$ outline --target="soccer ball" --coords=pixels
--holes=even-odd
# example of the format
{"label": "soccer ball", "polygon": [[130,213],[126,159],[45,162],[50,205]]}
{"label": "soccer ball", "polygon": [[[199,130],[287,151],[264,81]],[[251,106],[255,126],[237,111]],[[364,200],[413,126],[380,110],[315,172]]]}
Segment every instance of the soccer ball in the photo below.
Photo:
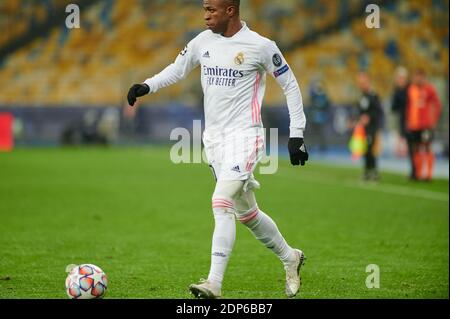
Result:
{"label": "soccer ball", "polygon": [[96,299],[103,298],[106,292],[108,284],[107,276],[98,266],[91,264],[83,264],[79,265],[70,265],[67,270],[69,272],[65,282],[66,292],[70,299]]}

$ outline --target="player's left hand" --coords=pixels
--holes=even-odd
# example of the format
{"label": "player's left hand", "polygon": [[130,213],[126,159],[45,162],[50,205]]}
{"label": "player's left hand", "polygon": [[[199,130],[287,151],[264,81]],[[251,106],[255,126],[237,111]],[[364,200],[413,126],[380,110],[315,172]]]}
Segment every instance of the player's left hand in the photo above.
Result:
{"label": "player's left hand", "polygon": [[299,165],[304,166],[306,161],[307,161],[309,156],[307,151],[304,142],[303,138],[290,138],[288,144],[288,149],[289,151],[291,164],[295,166]]}

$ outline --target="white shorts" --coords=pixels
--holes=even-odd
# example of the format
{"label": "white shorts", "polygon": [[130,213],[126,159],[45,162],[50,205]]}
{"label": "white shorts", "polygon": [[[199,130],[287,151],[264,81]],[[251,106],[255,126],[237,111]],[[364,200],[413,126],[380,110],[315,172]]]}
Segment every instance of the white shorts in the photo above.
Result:
{"label": "white shorts", "polygon": [[205,131],[203,135],[203,141],[205,148],[205,153],[209,164],[217,181],[222,180],[232,181],[239,180],[246,181],[252,179],[254,181],[253,172],[259,162],[262,158],[265,149],[264,132],[262,128],[253,128],[243,131],[235,132],[226,134],[220,133],[214,133]]}

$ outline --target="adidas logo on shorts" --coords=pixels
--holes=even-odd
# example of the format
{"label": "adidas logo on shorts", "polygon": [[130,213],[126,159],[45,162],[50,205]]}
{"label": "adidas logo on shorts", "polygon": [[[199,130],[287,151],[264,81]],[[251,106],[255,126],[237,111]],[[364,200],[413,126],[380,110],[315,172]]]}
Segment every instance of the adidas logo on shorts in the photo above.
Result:
{"label": "adidas logo on shorts", "polygon": [[231,169],[231,170],[239,173],[241,172],[240,169],[239,165],[236,166]]}

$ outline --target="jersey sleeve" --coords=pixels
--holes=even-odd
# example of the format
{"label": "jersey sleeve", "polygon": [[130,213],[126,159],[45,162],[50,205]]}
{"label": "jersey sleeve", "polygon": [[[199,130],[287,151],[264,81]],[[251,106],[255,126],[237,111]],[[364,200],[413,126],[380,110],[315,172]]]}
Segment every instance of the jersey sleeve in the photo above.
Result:
{"label": "jersey sleeve", "polygon": [[290,120],[290,137],[299,137],[303,138],[303,133],[306,126],[306,119],[303,108],[302,96],[301,91],[294,74],[275,42],[271,41],[266,43],[264,49],[262,50],[263,54],[262,64],[266,72],[270,73],[282,89],[286,97]]}
{"label": "jersey sleeve", "polygon": [[181,80],[187,77],[190,72],[199,65],[199,60],[197,54],[196,46],[197,38],[192,39],[184,49],[180,52],[175,61],[158,74],[144,81],[150,88],[150,93],[154,93],[160,89],[176,83]]}

